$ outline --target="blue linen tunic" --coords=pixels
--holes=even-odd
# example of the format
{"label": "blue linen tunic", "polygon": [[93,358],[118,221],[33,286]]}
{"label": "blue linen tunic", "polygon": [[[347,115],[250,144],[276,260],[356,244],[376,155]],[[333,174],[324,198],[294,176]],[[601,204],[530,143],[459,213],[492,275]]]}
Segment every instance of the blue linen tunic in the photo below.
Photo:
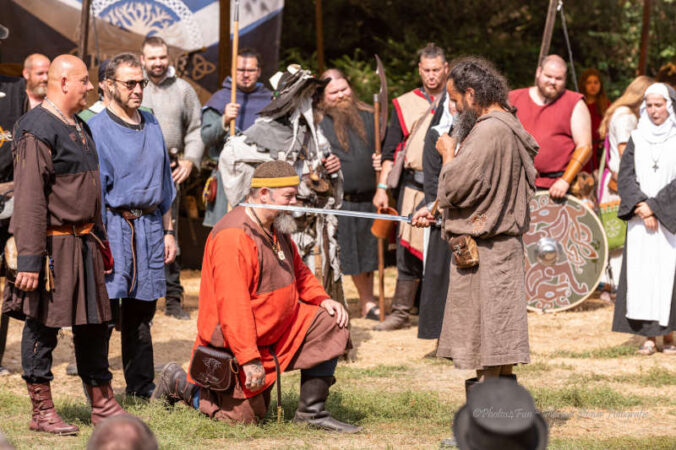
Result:
{"label": "blue linen tunic", "polygon": [[[106,287],[110,298],[131,298],[150,301],[165,296],[166,288],[164,266],[164,239],[162,215],[168,211],[176,194],[171,175],[170,163],[159,124],[153,115],[140,110],[144,125],[142,131],[126,127],[113,120],[107,112],[96,115],[88,122],[98,150],[102,191],[103,220],[107,230],[114,261],[113,273],[106,275]],[[134,220],[137,274],[134,289],[129,293],[133,275],[131,244],[131,229],[122,216],[108,208],[150,208],[157,205],[156,211]]]}

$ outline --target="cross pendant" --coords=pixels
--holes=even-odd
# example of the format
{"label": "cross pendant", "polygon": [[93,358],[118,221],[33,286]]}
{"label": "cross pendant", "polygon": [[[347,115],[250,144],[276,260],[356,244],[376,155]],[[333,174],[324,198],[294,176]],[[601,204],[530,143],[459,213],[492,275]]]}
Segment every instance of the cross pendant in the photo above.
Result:
{"label": "cross pendant", "polygon": [[652,169],[656,172],[659,168],[658,164],[657,163],[656,161],[652,167]]}

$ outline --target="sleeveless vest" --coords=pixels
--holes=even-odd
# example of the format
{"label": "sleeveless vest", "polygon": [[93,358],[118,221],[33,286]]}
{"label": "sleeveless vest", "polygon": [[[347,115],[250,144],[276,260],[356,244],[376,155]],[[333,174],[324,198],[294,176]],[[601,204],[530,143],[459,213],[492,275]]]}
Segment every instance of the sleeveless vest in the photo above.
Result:
{"label": "sleeveless vest", "polygon": [[[578,101],[583,98],[582,94],[567,90],[554,102],[543,106],[538,105],[531,99],[528,87],[510,92],[509,97],[510,103],[517,108],[517,115],[523,126],[536,140],[540,147],[534,161],[538,174],[564,172],[575,149],[570,122],[573,110]],[[558,177],[537,177],[536,186],[543,188],[548,188],[555,182]]]}
{"label": "sleeveless vest", "polygon": [[436,103],[432,97],[433,103],[430,103],[420,89],[415,89],[393,100],[393,104],[395,112],[398,116],[404,138],[404,145],[405,157],[404,168],[422,171],[422,159],[425,135],[431,121]]}

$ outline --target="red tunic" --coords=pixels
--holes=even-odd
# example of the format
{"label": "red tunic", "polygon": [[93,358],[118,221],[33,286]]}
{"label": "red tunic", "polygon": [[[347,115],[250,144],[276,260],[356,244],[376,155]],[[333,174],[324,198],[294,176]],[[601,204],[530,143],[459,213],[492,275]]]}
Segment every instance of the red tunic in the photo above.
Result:
{"label": "red tunic", "polygon": [[583,170],[590,173],[599,168],[599,152],[598,154],[599,147],[603,142],[600,137],[599,130],[600,125],[603,119],[603,115],[599,111],[598,103],[590,103],[592,104],[585,103],[590,113],[591,118],[592,136],[592,155],[587,163],[584,167]]}
{"label": "red tunic", "polygon": [[198,346],[213,343],[212,337],[219,326],[225,341],[224,346],[232,351],[240,366],[260,357],[266,372],[265,386],[253,393],[245,388],[244,372],[240,370],[240,381],[246,397],[252,397],[274,383],[276,379],[275,367],[271,348],[277,356],[281,371],[285,370],[300,347],[322,301],[329,298],[321,284],[303,262],[289,236],[280,234],[277,238],[286,258],[281,261],[273,251],[262,229],[247,214],[244,207],[236,207],[219,221],[207,239],[202,268],[197,328],[198,332],[193,350]]}
{"label": "red tunic", "polygon": [[[566,90],[558,99],[549,104],[541,106],[536,104],[529,95],[529,88],[512,90],[509,94],[509,102],[517,108],[517,115],[523,126],[536,140],[540,147],[534,161],[538,174],[564,172],[575,149],[570,122],[573,110],[578,101],[583,98],[582,94]],[[561,175],[549,177],[537,177],[536,182],[536,187],[548,189]]]}

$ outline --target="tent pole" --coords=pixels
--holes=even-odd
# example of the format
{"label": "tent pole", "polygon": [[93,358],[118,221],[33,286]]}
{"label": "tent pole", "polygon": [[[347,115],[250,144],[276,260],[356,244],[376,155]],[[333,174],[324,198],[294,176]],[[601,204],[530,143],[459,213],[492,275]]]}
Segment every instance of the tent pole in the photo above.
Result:
{"label": "tent pole", "polygon": [[84,61],[85,61],[88,43],[89,25],[91,2],[91,0],[83,0],[82,5],[80,23],[80,38],[78,48],[78,57]]}
{"label": "tent pole", "polygon": [[324,71],[324,56],[323,33],[323,28],[322,5],[322,0],[315,0],[315,7],[316,37],[317,47],[318,69],[318,75]]}
{"label": "tent pole", "polygon": [[640,53],[638,69],[638,75],[645,75],[647,68],[647,56],[650,24],[651,6],[651,0],[643,0],[643,10],[642,29],[641,36]]}

